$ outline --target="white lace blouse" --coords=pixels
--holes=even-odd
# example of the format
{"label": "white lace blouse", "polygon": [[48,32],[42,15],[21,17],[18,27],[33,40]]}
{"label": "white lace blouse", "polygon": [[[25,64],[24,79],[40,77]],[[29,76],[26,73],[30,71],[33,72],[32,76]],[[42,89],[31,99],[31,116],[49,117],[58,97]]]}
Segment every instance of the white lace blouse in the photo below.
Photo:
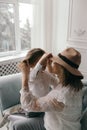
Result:
{"label": "white lace blouse", "polygon": [[[43,71],[41,70],[42,66],[39,64],[40,65],[36,64],[38,65],[33,69],[30,71],[29,78],[29,88],[33,95],[37,97],[42,97],[46,95],[47,93],[48,95],[48,91],[49,92],[51,88],[56,87],[58,83],[58,78],[57,78],[53,75],[47,72],[48,71]],[[39,68],[39,72],[38,74],[38,70]]]}
{"label": "white lace blouse", "polygon": [[[80,120],[82,104],[82,91],[76,92],[70,91],[69,87],[63,87],[60,85],[62,84],[58,85],[50,92],[45,96],[40,98],[34,96],[31,92],[31,91],[21,89],[21,103],[23,108],[28,111],[45,111],[45,116],[44,121],[46,130],[80,130]],[[57,107],[56,109],[52,103],[52,100],[53,102],[55,98],[58,102],[57,103]],[[38,73],[35,74],[35,76],[36,78],[39,73],[39,68],[38,66],[34,69],[36,69]],[[63,104],[60,103],[62,102]]]}

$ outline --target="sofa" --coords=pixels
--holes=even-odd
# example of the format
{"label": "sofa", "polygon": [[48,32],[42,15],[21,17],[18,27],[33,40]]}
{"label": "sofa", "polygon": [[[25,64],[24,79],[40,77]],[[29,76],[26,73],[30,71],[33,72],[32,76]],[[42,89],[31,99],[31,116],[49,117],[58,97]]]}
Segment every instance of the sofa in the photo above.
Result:
{"label": "sofa", "polygon": [[[21,78],[21,73],[16,73],[18,74],[14,74],[0,77],[0,110],[2,114],[2,118],[6,113],[6,112],[8,113],[10,111],[14,111],[15,113],[15,108],[19,110],[21,106],[20,103],[20,94],[19,92],[21,88],[21,84],[22,86],[21,82],[22,76]],[[83,98],[82,107],[83,105],[82,111],[85,111],[83,112],[84,114],[82,115],[81,122],[82,130],[87,130],[87,109],[86,111],[87,103],[87,81],[85,80],[82,81],[84,86],[83,89]],[[20,114],[18,115],[13,115],[12,114],[13,118],[11,116],[10,120],[11,121],[9,122],[14,121],[14,117],[16,121],[17,118],[27,118],[27,117]],[[41,129],[40,127],[40,130],[44,130],[44,128]],[[28,130],[32,130],[34,129],[30,129]],[[37,130],[37,128],[35,129]],[[38,118],[37,119],[38,121]]]}
{"label": "sofa", "polygon": [[81,123],[81,130],[87,130],[87,80],[83,80],[82,83],[83,81],[83,87],[84,85],[83,90],[83,94],[82,107],[82,116],[80,121]]}
{"label": "sofa", "polygon": [[[17,126],[19,130],[19,126],[20,127],[21,127],[20,129],[23,130],[21,129],[25,130],[24,129],[23,127],[26,127],[22,125],[25,125],[26,123],[27,127],[26,130],[45,130],[44,125],[43,119],[44,113],[43,114],[32,112],[31,112],[29,116],[21,109],[20,98],[20,90],[22,85],[21,81],[22,81],[21,73],[17,73],[17,74],[8,75],[0,77],[0,109],[2,117],[2,121],[5,116],[5,120],[8,116],[8,123],[6,125],[8,130],[9,129],[13,129],[12,127],[16,127],[15,128],[13,128],[17,130]],[[3,127],[3,123],[1,123],[1,127]],[[18,124],[18,121],[22,121],[20,122]],[[9,116],[7,115],[10,114]]]}
{"label": "sofa", "polygon": [[0,77],[0,107],[2,115],[3,115],[3,111],[7,109],[20,103],[20,93],[19,92],[21,88],[21,74],[19,73],[15,74],[9,75],[8,76],[4,76]]}
{"label": "sofa", "polygon": [[[2,119],[3,121],[3,117],[8,114],[10,113],[14,113],[17,112],[18,109],[20,109],[20,94],[19,92],[21,88],[21,74],[19,73],[15,74],[14,74],[6,76],[1,76],[0,79],[0,108]],[[3,124],[4,125],[0,124],[1,127],[5,125]],[[8,124],[6,121],[7,125],[7,129],[8,128]]]}

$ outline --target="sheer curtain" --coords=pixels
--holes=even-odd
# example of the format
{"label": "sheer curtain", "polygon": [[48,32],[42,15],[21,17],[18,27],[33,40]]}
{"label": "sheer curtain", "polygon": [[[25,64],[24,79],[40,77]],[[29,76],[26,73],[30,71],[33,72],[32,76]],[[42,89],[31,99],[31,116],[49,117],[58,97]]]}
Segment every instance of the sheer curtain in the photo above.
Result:
{"label": "sheer curtain", "polygon": [[58,52],[66,47],[67,33],[68,14],[68,6],[69,0],[67,0],[67,2],[63,0],[33,0],[34,6],[33,14],[34,18],[33,20],[34,22],[33,21],[32,38],[32,48],[35,47],[40,47],[44,49],[49,52],[58,53]]}
{"label": "sheer curtain", "polygon": [[33,3],[35,3],[34,6],[34,17],[33,21],[34,21],[33,25],[32,34],[32,47],[37,47],[37,46],[42,48],[46,50],[47,51],[52,51],[52,1],[54,0],[36,0],[38,1]]}

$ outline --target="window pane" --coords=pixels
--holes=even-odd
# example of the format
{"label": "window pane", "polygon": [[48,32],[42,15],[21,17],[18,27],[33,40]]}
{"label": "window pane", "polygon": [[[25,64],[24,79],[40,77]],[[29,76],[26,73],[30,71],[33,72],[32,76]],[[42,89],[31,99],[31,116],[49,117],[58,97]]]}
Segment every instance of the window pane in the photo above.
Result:
{"label": "window pane", "polygon": [[3,52],[15,50],[16,46],[15,48],[15,34],[14,19],[14,5],[12,4],[6,4],[8,3],[4,4],[5,3],[0,3],[0,52]]}
{"label": "window pane", "polygon": [[31,31],[33,23],[33,5],[29,4],[21,3],[19,5],[19,17],[20,23],[19,21],[20,31],[20,35],[21,45],[21,49],[24,50],[31,48]]}

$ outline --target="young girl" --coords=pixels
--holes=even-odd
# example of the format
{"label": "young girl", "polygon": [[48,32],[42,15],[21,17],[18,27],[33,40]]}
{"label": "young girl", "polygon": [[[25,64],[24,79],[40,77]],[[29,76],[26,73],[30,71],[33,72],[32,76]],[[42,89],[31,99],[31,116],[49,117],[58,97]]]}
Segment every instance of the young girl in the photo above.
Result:
{"label": "young girl", "polygon": [[[31,67],[32,69],[38,61],[45,52],[45,51],[39,48],[35,48],[31,50],[27,53],[27,54],[23,61],[18,64],[18,66],[22,65],[21,66],[24,64],[29,67],[29,71],[28,69],[29,72]],[[10,119],[8,119],[10,115],[15,113],[15,112],[19,113],[18,108],[14,111],[12,111],[13,109],[3,117],[2,121],[0,123],[0,128],[4,126],[9,120]],[[30,118],[31,116],[34,117],[39,116],[43,114],[44,113],[38,113],[40,112],[37,113],[25,113],[28,115],[29,114]],[[44,93],[46,92],[47,93],[46,91],[48,90],[46,90]],[[40,96],[37,94],[36,94],[36,95]],[[34,89],[33,91],[35,91]]]}
{"label": "young girl", "polygon": [[[42,49],[38,48],[33,48],[35,49],[30,50],[27,55],[24,59],[23,61],[18,64],[18,67],[21,71],[21,67],[23,69],[24,65],[27,69],[27,73],[23,75],[23,79],[22,83],[23,82],[29,81],[27,83],[28,86],[29,84],[30,90],[34,96],[36,96],[38,98],[46,95],[50,90],[49,81],[51,85],[56,86],[58,82],[57,79],[55,79],[52,75],[45,71],[46,65],[45,63],[43,66],[43,70],[41,67],[41,70],[37,76],[36,75],[38,69],[32,69],[35,68],[33,67],[38,68],[35,66],[36,64],[44,53],[45,53]],[[30,117],[33,117],[31,118],[27,118],[27,120],[23,120],[23,118],[20,122],[20,120],[14,122],[13,127],[14,130],[20,130],[18,129],[25,130],[23,129],[28,130],[29,128],[29,130],[33,129],[38,130],[42,130],[46,129],[44,127],[43,120],[44,112],[35,112],[29,111],[25,113]],[[49,62],[48,66],[49,64],[49,69],[51,72],[51,67]],[[50,56],[52,56],[51,53]],[[38,117],[40,118],[35,118]],[[55,105],[54,106],[55,108]]]}
{"label": "young girl", "polygon": [[[39,48],[35,48],[31,50],[30,50],[25,57],[24,60],[19,63],[18,66],[22,66],[23,64],[27,66],[28,67],[28,71],[29,73],[31,68],[32,69],[41,57],[45,52],[45,51]],[[25,111],[22,110],[22,112],[21,111],[21,106],[17,106],[19,107],[15,107],[15,109],[13,108],[9,111],[10,112],[6,114],[3,118],[0,123],[0,128],[4,126],[9,120],[10,119],[8,119],[11,114],[20,113],[21,113]],[[42,116],[45,114],[40,112],[36,113],[35,112],[33,113],[34,112],[29,113],[25,112],[25,113],[27,116],[32,117]],[[31,86],[33,93],[34,94],[36,94],[34,95],[39,97],[40,95],[39,96],[35,89],[37,88],[33,88],[35,87],[31,85],[32,87]],[[45,94],[46,93],[47,95],[48,90],[45,90],[44,88],[44,92],[43,91],[39,93],[43,95],[43,93]],[[39,91],[39,88],[36,89]],[[47,85],[48,87],[48,84]]]}
{"label": "young girl", "polygon": [[[28,111],[45,111],[45,119],[44,117],[45,126],[46,130],[80,130],[81,128],[80,123],[80,119],[82,107],[82,88],[83,86],[81,80],[84,77],[78,69],[81,62],[81,55],[78,51],[73,48],[67,48],[57,56],[50,59],[53,61],[52,64],[52,72],[56,74],[58,79],[59,79],[59,82],[55,88],[45,96],[40,98],[35,97],[30,91],[27,79],[25,75],[28,75],[26,66],[24,66],[21,69],[23,77],[22,81],[21,98],[21,103],[23,108]],[[38,70],[37,71],[37,75],[35,71],[35,76],[39,75],[41,68],[43,68],[44,64],[46,64],[48,57],[49,59],[49,54],[44,54],[34,69]],[[55,105],[55,108],[52,106]],[[62,105],[61,103],[62,101]]]}
{"label": "young girl", "polygon": [[[27,67],[28,69],[26,75],[25,74],[23,79],[24,81],[25,76],[27,77],[28,81],[29,88],[33,95],[37,97],[37,98],[40,97],[45,96],[50,91],[50,87],[54,86],[54,87],[58,84],[58,80],[51,74],[52,68],[50,65],[50,60],[48,64],[45,62],[42,68],[42,65],[39,70],[39,74],[37,74],[38,68],[38,66],[36,65],[39,60],[45,52],[41,49],[40,48],[36,48],[31,50],[30,50],[24,60],[18,64],[18,67],[21,71],[21,67],[23,70],[23,66]],[[50,73],[49,73],[44,69],[46,69],[46,65],[48,69]],[[53,56],[52,55],[52,54],[49,54],[48,58]]]}

